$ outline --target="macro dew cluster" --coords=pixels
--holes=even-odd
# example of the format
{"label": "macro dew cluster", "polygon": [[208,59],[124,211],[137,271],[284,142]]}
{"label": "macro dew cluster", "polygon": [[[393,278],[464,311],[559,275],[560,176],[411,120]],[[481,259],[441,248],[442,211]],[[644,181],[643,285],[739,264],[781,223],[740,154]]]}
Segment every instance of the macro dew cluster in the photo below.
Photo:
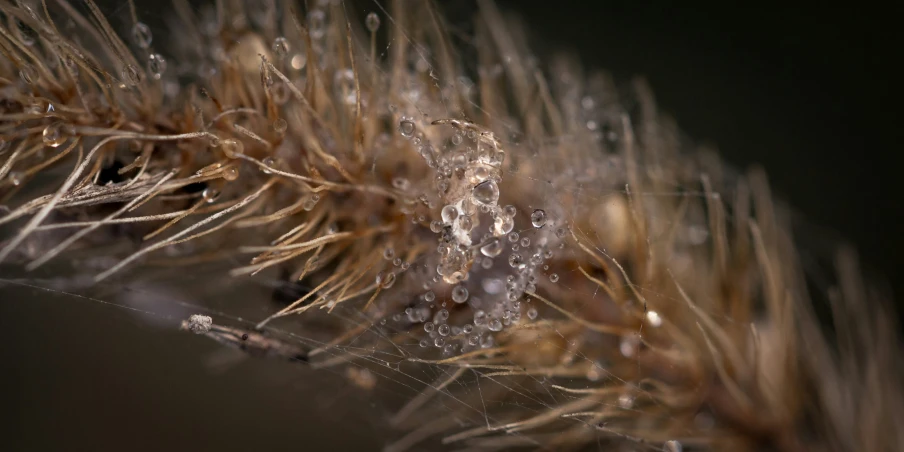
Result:
{"label": "macro dew cluster", "polygon": [[607,450],[893,450],[903,442],[893,425],[902,413],[893,331],[867,297],[851,252],[838,253],[838,284],[828,291],[843,325],[835,337],[821,331],[783,206],[773,200],[762,171],[732,172],[716,156],[693,147],[671,119],[659,114],[650,90],[641,80],[619,86],[606,73],[587,72],[572,58],[531,54],[525,31],[489,1],[478,1],[472,35],[462,36],[434,2],[407,0],[366,3],[319,0],[300,2],[220,0],[199,7],[175,0],[164,28],[150,27],[130,0],[114,22],[93,0],[16,0],[0,6],[0,259],[32,270],[62,259],[98,283],[144,272],[215,270],[226,297],[230,285],[256,279],[276,282],[293,296],[248,326],[197,313],[184,322],[185,329],[244,350],[317,368],[343,368],[363,392],[393,384],[414,390],[411,396],[384,401],[394,414],[378,421],[393,433],[385,449],[568,450],[599,446]]}

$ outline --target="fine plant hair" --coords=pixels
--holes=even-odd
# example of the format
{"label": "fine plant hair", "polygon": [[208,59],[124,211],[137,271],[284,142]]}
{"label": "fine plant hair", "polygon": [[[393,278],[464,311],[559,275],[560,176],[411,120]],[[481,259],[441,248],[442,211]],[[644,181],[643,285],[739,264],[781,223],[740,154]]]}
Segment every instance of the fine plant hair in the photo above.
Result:
{"label": "fine plant hair", "polygon": [[[825,255],[801,250],[786,206],[774,199],[761,169],[737,173],[681,135],[673,120],[659,113],[649,87],[640,79],[623,86],[601,71],[587,73],[568,55],[534,56],[527,47],[527,32],[489,1],[479,1],[470,32],[449,25],[435,2],[404,0],[368,3],[371,15],[334,0],[296,2],[219,0],[196,9],[183,0],[172,1],[169,27],[151,30],[130,0],[117,24],[92,0],[17,0],[0,3],[0,259],[33,272],[55,261],[69,262],[80,277],[87,271],[95,284],[152,273],[205,271],[223,285],[275,280],[287,302],[250,323],[197,313],[182,328],[256,355],[280,358],[318,369],[350,368],[359,387],[376,398],[384,384],[405,387],[410,397],[385,397],[394,414],[378,421],[391,433],[385,449],[532,450],[667,450],[892,451],[904,449],[901,355],[890,302],[861,276],[854,251],[843,245]],[[270,309],[270,300],[244,300]]]}

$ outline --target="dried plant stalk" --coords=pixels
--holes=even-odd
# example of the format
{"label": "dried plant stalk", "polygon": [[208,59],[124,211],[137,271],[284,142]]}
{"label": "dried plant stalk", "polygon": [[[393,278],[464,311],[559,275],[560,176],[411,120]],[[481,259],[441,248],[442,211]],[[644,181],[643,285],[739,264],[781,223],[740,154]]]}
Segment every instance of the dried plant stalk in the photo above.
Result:
{"label": "dried plant stalk", "polygon": [[[522,32],[489,1],[481,1],[472,42],[452,34],[433,2],[395,0],[388,11],[353,18],[342,2],[317,2],[306,9],[292,3],[220,1],[197,12],[176,0],[172,46],[165,46],[130,6],[129,33],[121,35],[92,0],[82,6],[58,1],[0,3],[0,200],[8,205],[0,259],[35,269],[54,259],[116,258],[94,281],[154,270],[239,263],[218,278],[282,278],[291,302],[247,328],[196,315],[183,327],[255,354],[281,357],[319,368],[352,365],[349,376],[365,389],[382,384],[373,374],[388,367],[393,381],[417,389],[417,395],[401,402],[386,426],[399,433],[386,450],[408,450],[431,439],[450,448],[567,450],[595,444],[715,450],[901,450],[904,439],[895,425],[903,414],[896,332],[886,303],[866,289],[849,249],[837,253],[837,284],[822,294],[808,293],[808,274],[798,261],[785,208],[774,200],[760,171],[736,175],[715,159],[685,147],[673,122],[657,113],[649,89],[640,81],[620,91],[606,74],[586,74],[567,57],[540,64],[527,50]],[[824,295],[833,312],[834,336],[827,335],[813,311]],[[99,247],[120,240],[125,247]]]}

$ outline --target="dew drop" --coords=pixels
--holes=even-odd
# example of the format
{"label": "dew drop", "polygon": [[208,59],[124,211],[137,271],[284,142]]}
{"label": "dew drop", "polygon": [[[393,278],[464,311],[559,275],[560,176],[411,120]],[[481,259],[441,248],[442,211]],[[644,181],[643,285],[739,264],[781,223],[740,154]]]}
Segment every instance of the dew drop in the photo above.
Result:
{"label": "dew drop", "polygon": [[536,308],[530,307],[527,311],[527,315],[529,319],[533,320],[537,318],[538,316],[538,312]]}
{"label": "dew drop", "polygon": [[269,91],[271,95],[273,102],[278,105],[282,105],[286,103],[289,99],[290,95],[290,91],[284,82],[280,81],[275,83],[270,87]]}
{"label": "dew drop", "polygon": [[17,171],[13,171],[8,174],[9,181],[13,186],[17,186],[21,185],[24,181],[25,177],[24,173]]}
{"label": "dew drop", "polygon": [[649,324],[653,327],[658,327],[662,325],[662,319],[660,315],[655,311],[651,310],[646,313],[646,317]]}
{"label": "dew drop", "polygon": [[370,32],[375,32],[380,28],[381,21],[378,15],[374,12],[370,12],[365,19],[365,24],[367,28]]}
{"label": "dew drop", "polygon": [[503,245],[501,240],[497,238],[492,238],[489,242],[480,248],[481,253],[485,256],[490,257],[495,257],[499,255],[503,250]]}
{"label": "dew drop", "polygon": [[286,120],[282,118],[279,118],[275,120],[273,124],[273,128],[275,132],[281,135],[285,133],[287,129],[288,125]]}
{"label": "dew drop", "polygon": [[387,260],[392,260],[395,255],[394,249],[390,247],[388,247],[384,249],[383,254],[383,258]]}
{"label": "dew drop", "polygon": [[429,346],[429,341],[426,339],[422,339],[419,343],[420,347],[425,348]]}
{"label": "dew drop", "polygon": [[468,298],[469,294],[468,290],[460,285],[453,288],[452,293],[452,297],[453,301],[460,304],[466,302]]}
{"label": "dew drop", "polygon": [[415,125],[413,121],[409,118],[401,118],[399,125],[399,131],[401,135],[407,138],[411,138],[413,136],[415,129]]}
{"label": "dew drop", "polygon": [[270,156],[263,159],[262,162],[265,167],[261,167],[261,171],[265,174],[270,174],[273,172],[269,168],[277,169],[280,165],[280,160],[274,157]]}
{"label": "dew drop", "polygon": [[133,26],[132,31],[132,36],[136,45],[140,48],[145,49],[149,48],[153,38],[152,33],[149,26],[143,23],[139,22]]}
{"label": "dew drop", "polygon": [[682,452],[683,448],[680,442],[676,440],[669,440],[664,443],[663,448],[663,452]]}
{"label": "dew drop", "polygon": [[442,324],[437,328],[437,332],[442,336],[448,336],[451,330],[451,327],[447,324]]}
{"label": "dew drop", "polygon": [[134,86],[139,84],[141,81],[141,74],[139,70],[136,66],[131,64],[127,64],[122,70],[121,73],[123,80],[130,85]]}
{"label": "dew drop", "polygon": [[354,72],[350,69],[343,69],[338,71],[337,71],[334,77],[334,89],[338,98],[347,105],[354,106],[357,102],[357,93],[355,83],[355,77]]}
{"label": "dew drop", "polygon": [[541,209],[538,209],[533,211],[531,215],[531,223],[535,228],[539,228],[545,225],[547,221],[547,215],[545,211]]}
{"label": "dew drop", "polygon": [[445,339],[442,337],[437,337],[434,341],[434,345],[437,347],[442,347],[445,343]]}
{"label": "dew drop", "polygon": [[550,274],[549,278],[552,283],[554,283],[558,282],[559,279],[559,275],[557,273],[553,273],[551,274]]}
{"label": "dew drop", "polygon": [[312,39],[318,40],[324,36],[326,32],[326,16],[323,10],[312,10],[307,17],[309,28],[309,33]]}
{"label": "dew drop", "polygon": [[457,219],[459,214],[458,210],[455,206],[451,205],[447,205],[441,210],[441,215],[443,222],[447,224],[451,224]]}
{"label": "dew drop", "polygon": [[488,328],[492,331],[497,332],[502,330],[503,328],[502,322],[498,319],[493,319],[488,323]]}
{"label": "dew drop", "polygon": [[202,191],[202,197],[206,203],[210,204],[216,201],[220,194],[218,190],[208,187]]}
{"label": "dew drop", "polygon": [[435,299],[435,295],[433,291],[429,291],[425,293],[424,296],[425,301],[429,302],[433,302]]}
{"label": "dew drop", "polygon": [[45,145],[56,148],[65,142],[66,138],[63,132],[61,123],[55,123],[45,127],[42,134],[42,138]]}
{"label": "dew drop", "polygon": [[509,257],[508,261],[510,266],[514,268],[515,268],[522,264],[523,260],[522,256],[520,254],[514,253],[509,256]]}
{"label": "dew drop", "polygon": [[423,328],[425,332],[429,333],[434,331],[435,329],[435,324],[431,322],[428,322],[424,324]]}
{"label": "dew drop", "polygon": [[239,172],[238,168],[234,166],[230,166],[223,171],[223,178],[228,181],[235,181],[239,176]]}
{"label": "dew drop", "polygon": [[231,159],[235,159],[239,155],[243,153],[243,143],[234,139],[230,138],[222,141],[223,151],[226,156]]}
{"label": "dew drop", "polygon": [[160,80],[167,67],[167,63],[164,57],[160,54],[154,53],[149,56],[148,65],[149,71],[154,79],[156,80]]}
{"label": "dew drop", "polygon": [[508,241],[512,243],[513,243],[517,242],[520,236],[519,235],[517,232],[511,232],[507,237]]}
{"label": "dew drop", "polygon": [[390,288],[394,283],[396,278],[395,273],[391,272],[386,272],[382,271],[377,274],[375,281],[381,288],[386,289]]}
{"label": "dew drop", "polygon": [[483,206],[495,206],[499,198],[499,189],[495,181],[491,180],[487,180],[475,186],[472,191],[471,198],[476,204]]}
{"label": "dew drop", "polygon": [[628,409],[632,407],[634,403],[634,397],[631,395],[626,393],[619,396],[618,403],[619,407],[624,409]]}
{"label": "dew drop", "polygon": [[463,216],[459,217],[459,228],[466,232],[470,232],[473,226],[472,219],[468,216]]}
{"label": "dew drop", "polygon": [[565,236],[567,232],[566,228],[562,227],[560,227],[556,229],[555,233],[556,237],[561,238],[565,237]]}
{"label": "dew drop", "polygon": [[26,84],[31,85],[35,84],[39,79],[39,75],[37,71],[33,66],[29,65],[24,65],[19,72],[20,77]]}
{"label": "dew drop", "polygon": [[277,59],[282,59],[289,53],[290,47],[288,40],[284,37],[280,36],[280,37],[275,38],[272,45],[272,49]]}
{"label": "dew drop", "polygon": [[401,190],[406,190],[408,189],[410,185],[409,181],[405,178],[399,177],[397,177],[393,179],[392,184],[394,188]]}

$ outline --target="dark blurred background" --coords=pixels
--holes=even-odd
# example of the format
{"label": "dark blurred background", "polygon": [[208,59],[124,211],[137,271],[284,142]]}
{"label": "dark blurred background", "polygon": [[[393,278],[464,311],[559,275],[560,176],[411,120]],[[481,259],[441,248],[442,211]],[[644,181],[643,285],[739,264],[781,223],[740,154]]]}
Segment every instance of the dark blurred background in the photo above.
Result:
{"label": "dark blurred background", "polygon": [[[901,150],[899,66],[901,37],[892,11],[881,9],[878,2],[809,6],[762,2],[740,8],[727,1],[705,5],[663,1],[500,1],[500,5],[521,15],[530,25],[533,45],[542,54],[559,50],[576,50],[587,69],[604,68],[622,79],[644,74],[654,90],[661,110],[675,117],[688,136],[716,144],[724,157],[737,168],[759,163],[766,168],[775,192],[797,208],[801,215],[857,245],[865,265],[875,275],[884,276],[900,299],[904,283],[895,273],[902,247],[898,155]],[[4,369],[0,402],[8,417],[0,426],[5,450],[229,450],[302,449],[373,450],[379,436],[365,418],[378,410],[334,375],[316,376],[289,364],[261,361],[240,363],[221,374],[211,373],[204,359],[221,348],[205,340],[187,340],[179,333],[158,328],[131,312],[94,302],[32,289],[0,287],[0,321],[7,338],[0,351]],[[446,2],[452,16],[465,18],[474,9],[472,1]],[[139,9],[161,15],[160,8],[139,3]],[[343,409],[326,409],[331,400]],[[363,7],[362,15],[376,7]]]}

